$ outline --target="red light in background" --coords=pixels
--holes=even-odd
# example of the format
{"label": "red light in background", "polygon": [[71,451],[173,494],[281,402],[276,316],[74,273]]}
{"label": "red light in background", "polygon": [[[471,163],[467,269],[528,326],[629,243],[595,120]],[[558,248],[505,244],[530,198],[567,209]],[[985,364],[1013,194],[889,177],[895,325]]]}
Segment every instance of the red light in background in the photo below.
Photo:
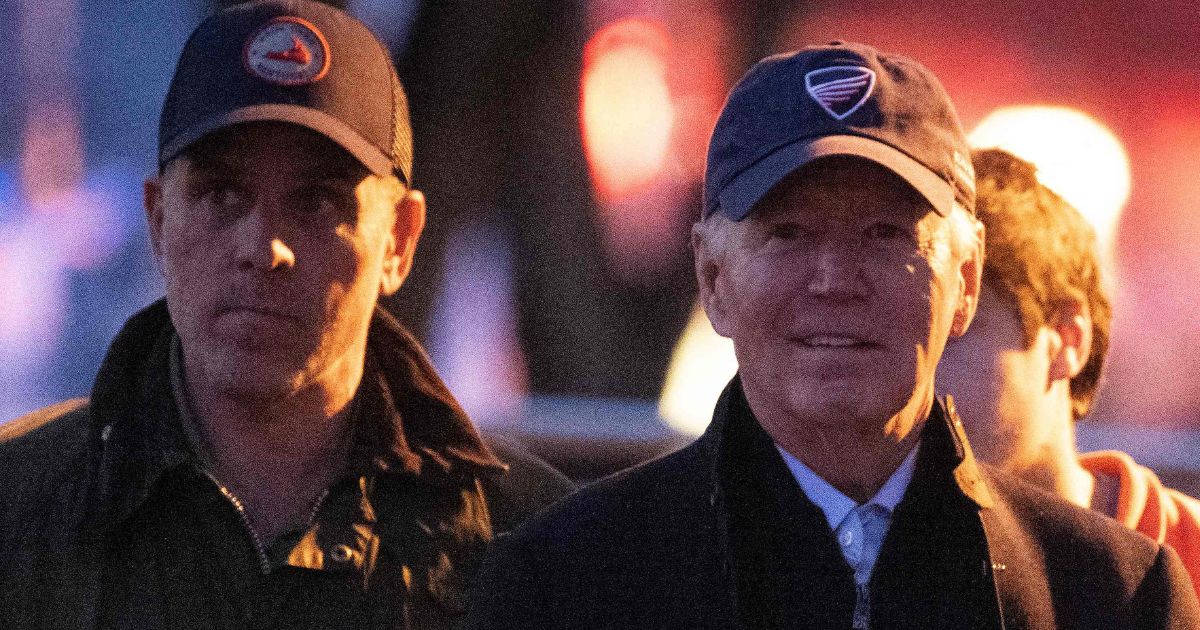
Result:
{"label": "red light in background", "polygon": [[58,209],[53,203],[46,203],[57,197],[73,191],[83,178],[83,153],[78,113],[74,105],[60,101],[32,101],[29,105],[25,123],[23,148],[21,160],[21,177],[24,194],[34,207],[40,209]]}
{"label": "red light in background", "polygon": [[687,259],[687,227],[697,214],[709,135],[722,105],[730,78],[727,50],[734,38],[723,8],[683,3],[649,7],[634,0],[590,0],[588,4],[596,30],[585,49],[581,79],[581,133],[597,202],[597,218],[607,257],[607,269],[628,284],[654,283]]}
{"label": "red light in background", "polygon": [[45,0],[41,2],[20,2],[17,27],[17,59],[24,77],[29,77],[22,85],[22,97],[25,102],[21,164],[21,179],[25,199],[48,210],[54,206],[42,203],[77,187],[83,177],[84,158],[77,91],[80,81],[80,44],[76,0]]}
{"label": "red light in background", "polygon": [[658,21],[642,18],[627,18],[608,25],[594,35],[585,47],[581,94],[581,123],[585,150],[596,190],[604,201],[616,201],[638,194],[655,182],[663,171],[670,151],[671,135],[675,114],[667,79],[671,40],[666,30]]}

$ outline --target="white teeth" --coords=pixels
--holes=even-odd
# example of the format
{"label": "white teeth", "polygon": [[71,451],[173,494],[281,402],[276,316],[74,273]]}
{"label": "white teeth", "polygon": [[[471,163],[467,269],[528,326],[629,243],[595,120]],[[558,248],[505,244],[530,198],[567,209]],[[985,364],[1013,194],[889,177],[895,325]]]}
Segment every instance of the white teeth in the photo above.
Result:
{"label": "white teeth", "polygon": [[803,343],[808,346],[817,347],[847,347],[856,345],[861,342],[855,338],[834,336],[812,336],[803,339]]}

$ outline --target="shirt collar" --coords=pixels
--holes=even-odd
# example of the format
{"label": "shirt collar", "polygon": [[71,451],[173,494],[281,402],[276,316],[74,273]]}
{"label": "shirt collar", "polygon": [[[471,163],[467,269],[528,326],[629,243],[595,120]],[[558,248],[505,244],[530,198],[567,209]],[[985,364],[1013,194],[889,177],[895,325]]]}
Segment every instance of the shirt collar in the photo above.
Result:
{"label": "shirt collar", "polygon": [[[838,490],[786,450],[776,445],[788,468],[806,496],[822,510],[831,528],[836,529],[849,513],[860,505]],[[902,499],[915,471],[918,447],[913,448],[876,494],[866,503],[878,505],[891,513]]]}
{"label": "shirt collar", "polygon": [[[958,415],[952,398],[947,395],[935,399],[921,435],[920,457],[915,463],[913,475],[917,475],[918,470],[931,469],[938,475],[949,473],[962,496],[981,508],[991,508],[994,502],[978,463],[969,445],[962,420]],[[708,479],[708,504],[715,507],[720,497],[721,463],[725,449],[725,434],[728,427],[743,416],[754,418],[745,399],[739,374],[733,377],[719,398],[714,410],[713,420],[703,434],[693,445],[699,452],[703,473]]]}

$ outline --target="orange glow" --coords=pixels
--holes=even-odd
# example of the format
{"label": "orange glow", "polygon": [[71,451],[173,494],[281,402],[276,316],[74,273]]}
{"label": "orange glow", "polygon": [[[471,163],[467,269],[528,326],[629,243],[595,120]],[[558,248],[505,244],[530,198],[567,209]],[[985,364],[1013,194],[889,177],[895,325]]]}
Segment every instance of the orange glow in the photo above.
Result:
{"label": "orange glow", "polygon": [[716,333],[703,310],[696,304],[674,349],[660,396],[658,410],[663,421],[673,429],[686,435],[699,436],[708,425],[721,392],[739,369],[732,341]]}
{"label": "orange glow", "polygon": [[581,92],[581,122],[584,146],[596,188],[603,199],[614,201],[636,194],[655,182],[662,172],[668,156],[675,113],[667,80],[670,39],[664,27],[655,21],[639,18],[630,18],[613,23],[599,31],[588,43],[585,52]]}
{"label": "orange glow", "polygon": [[1111,130],[1091,116],[1079,110],[1066,107],[1023,105],[1003,107],[989,114],[970,135],[969,140],[975,147],[999,147],[1036,165],[1040,182],[1074,205],[1094,227],[1102,254],[1108,258],[1115,250],[1115,234],[1123,210],[1130,197],[1132,180],[1130,161],[1122,143]]}

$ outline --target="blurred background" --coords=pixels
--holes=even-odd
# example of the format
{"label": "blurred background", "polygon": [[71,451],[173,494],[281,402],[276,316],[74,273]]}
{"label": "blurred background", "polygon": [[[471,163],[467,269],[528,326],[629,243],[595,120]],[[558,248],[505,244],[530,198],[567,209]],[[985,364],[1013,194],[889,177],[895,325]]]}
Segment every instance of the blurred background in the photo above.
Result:
{"label": "blurred background", "polygon": [[[517,436],[579,478],[593,477],[684,442],[703,428],[717,392],[735,369],[731,350],[695,311],[688,226],[698,213],[706,140],[728,89],[753,61],[768,54],[834,39],[860,40],[919,59],[942,79],[975,143],[1005,146],[1040,166],[1044,181],[1086,213],[1101,236],[1115,298],[1113,347],[1101,395],[1079,438],[1083,448],[1119,447],[1195,494],[1200,455],[1200,337],[1193,286],[1200,273],[1200,6],[1191,0],[1140,3],[1093,0],[930,1],[634,0],[351,0],[337,3],[367,22],[390,45],[411,100],[416,146],[415,181],[429,199],[429,223],[410,282],[387,305],[422,337],[451,387],[482,425]],[[0,5],[0,241],[0,423],[58,399],[86,395],[108,343],[127,317],[162,294],[162,284],[149,250],[141,207],[141,181],[154,170],[158,113],[182,40],[219,3],[211,0],[14,0]]]}

